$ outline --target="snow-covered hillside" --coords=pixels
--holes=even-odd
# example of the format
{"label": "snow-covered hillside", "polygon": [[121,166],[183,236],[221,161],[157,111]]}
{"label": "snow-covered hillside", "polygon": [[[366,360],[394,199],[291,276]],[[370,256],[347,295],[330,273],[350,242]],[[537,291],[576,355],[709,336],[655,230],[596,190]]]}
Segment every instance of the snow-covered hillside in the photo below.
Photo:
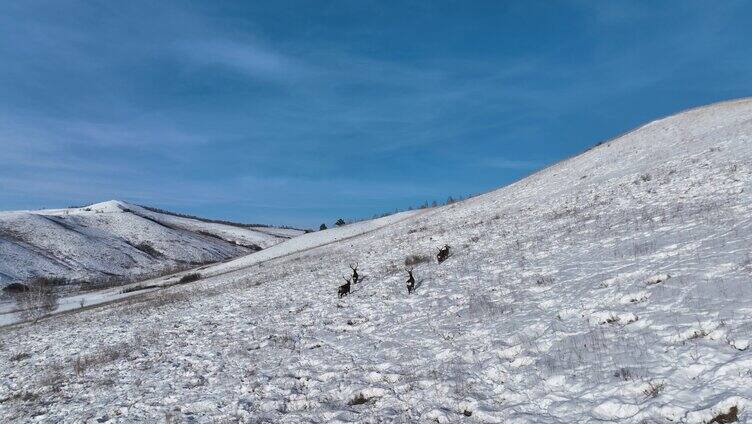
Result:
{"label": "snow-covered hillside", "polygon": [[71,280],[96,280],[104,277],[121,276],[131,277],[153,273],[175,266],[186,267],[228,259],[266,248],[302,233],[302,231],[259,227],[247,228],[207,222],[154,212],[138,206],[116,201],[111,201],[80,208],[34,211],[0,212],[0,285],[41,275],[59,277]]}
{"label": "snow-covered hillside", "polygon": [[[200,270],[203,280],[146,293],[127,301],[0,330],[0,415],[10,422],[98,421],[103,422],[481,422],[520,423],[626,422],[631,423],[716,423],[752,421],[752,201],[752,100],[739,100],[693,110],[652,123],[499,190],[449,206],[409,214],[345,237],[325,230],[306,242],[291,240],[273,249]],[[336,298],[337,288],[357,261],[362,280],[345,299]],[[416,292],[407,296],[405,258],[413,254]],[[438,245],[451,244],[452,256],[440,265],[433,257]]]}
{"label": "snow-covered hillside", "polygon": [[[368,221],[363,221],[325,231],[313,232],[300,235],[258,252],[221,264],[191,268],[187,270],[149,279],[98,290],[69,293],[63,293],[56,297],[54,315],[75,310],[85,306],[90,308],[100,304],[106,304],[134,297],[140,297],[146,293],[159,290],[179,284],[183,284],[182,280],[184,276],[197,273],[206,278],[247,272],[249,267],[304,251],[356,237],[408,218],[424,211],[407,211]],[[5,296],[10,300],[0,304],[0,327],[29,319],[18,312],[19,308],[12,296]],[[270,230],[288,231],[287,230],[270,228]]]}

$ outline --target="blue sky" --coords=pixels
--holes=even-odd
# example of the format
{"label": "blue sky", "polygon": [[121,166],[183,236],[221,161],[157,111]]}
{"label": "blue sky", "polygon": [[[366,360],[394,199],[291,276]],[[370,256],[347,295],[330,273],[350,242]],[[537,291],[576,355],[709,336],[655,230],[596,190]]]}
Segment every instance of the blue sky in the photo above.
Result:
{"label": "blue sky", "polygon": [[118,199],[212,217],[251,222],[313,226],[342,217],[363,217],[432,200],[490,190],[652,119],[698,105],[752,94],[752,2],[633,2],[555,1],[539,2],[309,1],[239,2],[41,1],[3,2],[0,15],[0,209],[55,207]]}

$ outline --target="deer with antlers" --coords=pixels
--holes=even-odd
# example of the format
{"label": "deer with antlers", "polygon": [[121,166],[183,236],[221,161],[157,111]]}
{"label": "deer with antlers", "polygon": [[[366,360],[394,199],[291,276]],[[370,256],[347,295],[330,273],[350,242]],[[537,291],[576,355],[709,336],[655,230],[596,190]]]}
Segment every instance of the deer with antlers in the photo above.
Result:
{"label": "deer with antlers", "polygon": [[355,284],[357,284],[359,280],[359,275],[357,271],[358,266],[357,261],[353,267],[353,265],[349,265],[349,266],[352,270],[352,282]]}
{"label": "deer with antlers", "polygon": [[346,282],[346,283],[338,287],[338,297],[341,298],[345,296],[349,295],[351,286],[351,280],[343,277]]}
{"label": "deer with antlers", "polygon": [[441,263],[446,260],[449,256],[449,252],[450,246],[446,243],[445,246],[441,248],[438,248],[439,251],[437,255],[437,259],[438,263]]}
{"label": "deer with antlers", "polygon": [[408,294],[412,294],[414,290],[415,286],[415,281],[412,271],[413,273],[413,268],[411,268],[407,270],[409,277],[406,283]]}

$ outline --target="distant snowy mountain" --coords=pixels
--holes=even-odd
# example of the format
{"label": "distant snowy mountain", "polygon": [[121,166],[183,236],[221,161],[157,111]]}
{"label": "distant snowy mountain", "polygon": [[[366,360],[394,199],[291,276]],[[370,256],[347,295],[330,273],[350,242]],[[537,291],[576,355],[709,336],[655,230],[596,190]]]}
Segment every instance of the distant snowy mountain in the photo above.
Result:
{"label": "distant snowy mountain", "polygon": [[0,285],[41,275],[77,280],[89,280],[115,276],[137,277],[177,266],[184,268],[233,258],[266,248],[302,233],[302,231],[267,227],[243,227],[209,222],[162,213],[119,201],[110,201],[80,208],[32,211],[0,212]]}
{"label": "distant snowy mountain", "polygon": [[[501,189],[454,204],[303,235],[260,252],[201,269],[199,282],[171,285],[177,277],[154,279],[126,300],[124,291],[105,291],[80,302],[100,306],[79,308],[76,299],[61,299],[62,313],[34,324],[21,324],[1,329],[0,414],[7,422],[84,422],[465,423],[752,423],[752,100],[744,99],[691,110],[651,123]],[[338,288],[356,263],[361,278],[347,297],[337,298]],[[451,246],[450,258],[439,265],[434,255],[445,243]],[[407,262],[415,275],[415,292],[407,295]]]}

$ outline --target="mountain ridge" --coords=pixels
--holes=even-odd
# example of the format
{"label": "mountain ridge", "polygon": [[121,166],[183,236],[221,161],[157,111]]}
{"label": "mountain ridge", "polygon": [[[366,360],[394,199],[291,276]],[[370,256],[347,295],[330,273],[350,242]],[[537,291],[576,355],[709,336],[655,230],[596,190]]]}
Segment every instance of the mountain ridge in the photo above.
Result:
{"label": "mountain ridge", "polygon": [[272,227],[238,226],[153,211],[143,207],[116,200],[112,200],[77,208],[49,209],[0,212],[0,256],[4,259],[0,265],[0,274],[4,282],[20,281],[37,276],[53,276],[73,280],[86,280],[116,277],[131,279],[159,272],[172,267],[183,267],[225,260],[265,248],[303,233],[301,230]]}

